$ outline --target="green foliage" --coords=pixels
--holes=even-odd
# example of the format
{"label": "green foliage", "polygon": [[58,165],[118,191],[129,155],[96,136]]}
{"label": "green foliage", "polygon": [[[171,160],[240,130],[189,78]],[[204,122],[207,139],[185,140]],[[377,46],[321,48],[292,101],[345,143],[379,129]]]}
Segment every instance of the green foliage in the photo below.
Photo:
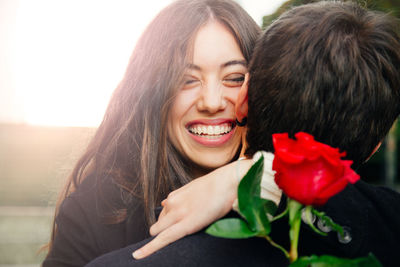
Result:
{"label": "green foliage", "polygon": [[[351,259],[343,259],[325,255],[320,257],[316,256],[298,258],[298,245],[301,222],[301,217],[303,205],[295,200],[288,198],[287,207],[283,213],[275,217],[273,216],[276,212],[277,208],[274,202],[260,198],[261,182],[263,174],[264,157],[262,155],[259,160],[253,165],[243,178],[238,187],[239,214],[244,218],[230,218],[219,220],[206,229],[206,233],[217,237],[238,239],[243,238],[258,237],[262,237],[269,241],[271,245],[281,250],[290,261],[293,262],[290,266],[299,267],[314,266],[312,267],[335,266],[381,266],[378,260],[372,254],[365,258]],[[273,241],[269,235],[271,231],[271,222],[288,214],[289,220],[290,251],[288,252],[284,247]],[[309,218],[313,213],[334,230],[343,234],[343,229],[322,212],[315,210],[310,206],[306,206],[306,212]],[[314,227],[311,227],[319,233],[323,233]],[[312,225],[311,220],[308,224]]]}
{"label": "green foliage", "polygon": [[297,260],[290,265],[290,267],[380,267],[382,266],[373,254],[370,254],[366,257],[353,259],[349,259],[339,258],[331,256],[326,255],[318,256],[302,257]]}
{"label": "green foliage", "polygon": [[395,133],[397,137],[398,142],[400,139],[400,121],[398,118],[395,129]]}
{"label": "green foliage", "polygon": [[[364,6],[370,9],[391,13],[394,16],[400,18],[400,0],[356,0],[362,6]],[[264,29],[280,16],[283,13],[293,7],[301,5],[315,2],[319,2],[321,0],[289,0],[282,4],[273,14],[267,15],[263,17],[263,21],[262,28]]]}
{"label": "green foliage", "polygon": [[253,165],[243,178],[240,183],[238,187],[238,198],[240,214],[246,219],[249,225],[250,229],[264,235],[268,234],[270,231],[270,225],[269,221],[267,217],[267,213],[274,214],[276,210],[276,206],[271,205],[271,201],[260,198],[260,193],[261,189],[260,186],[263,170],[263,161],[264,159],[262,155],[259,160]]}
{"label": "green foliage", "polygon": [[301,210],[303,206],[302,204],[296,201],[289,199],[288,199],[289,219],[289,223],[290,227],[289,234],[291,242],[296,242],[296,248],[297,246],[298,238],[299,234],[301,219]]}
{"label": "green foliage", "polygon": [[370,9],[381,11],[385,12],[390,13],[394,16],[400,18],[400,0],[362,0],[364,1],[359,0],[358,1],[361,5],[365,6]]}
{"label": "green foliage", "polygon": [[293,7],[297,6],[314,2],[318,2],[318,0],[291,0],[284,2],[277,10],[277,11],[272,14],[264,16],[263,19],[262,28],[264,29],[267,27],[283,13]]}
{"label": "green foliage", "polygon": [[341,235],[343,235],[343,228],[339,225],[334,222],[330,217],[326,216],[324,212],[320,212],[314,209],[311,209],[312,213],[316,215],[320,220],[324,222],[324,224],[331,228],[332,229],[337,232]]}
{"label": "green foliage", "polygon": [[277,207],[272,201],[260,198],[260,193],[261,189],[260,186],[263,170],[263,156],[261,156],[259,160],[254,164],[242,179],[238,187],[238,193],[239,211],[243,219],[236,218],[232,218],[220,220],[212,224],[206,231],[208,234],[219,237],[232,238],[246,238],[256,236],[265,236],[269,234],[271,230],[270,220],[268,219],[267,214],[273,215],[276,211]]}
{"label": "green foliage", "polygon": [[304,213],[305,212],[306,219],[307,218],[305,222],[312,228],[313,231],[323,236],[327,236],[327,233],[325,233],[319,230],[319,229],[314,226],[312,219],[313,207],[311,206],[306,206]]}
{"label": "green foliage", "polygon": [[226,218],[228,219],[223,219],[216,222],[206,229],[206,233],[217,237],[237,239],[247,238],[256,236],[258,232],[251,230],[246,222],[241,219],[237,218]]}

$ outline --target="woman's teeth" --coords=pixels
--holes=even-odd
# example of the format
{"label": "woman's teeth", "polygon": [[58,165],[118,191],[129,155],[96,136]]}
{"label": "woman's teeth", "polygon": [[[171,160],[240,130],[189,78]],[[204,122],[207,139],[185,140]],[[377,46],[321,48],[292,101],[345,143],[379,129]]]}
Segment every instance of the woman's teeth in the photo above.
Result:
{"label": "woman's teeth", "polygon": [[192,125],[189,127],[189,131],[194,134],[206,137],[217,137],[224,134],[229,133],[232,129],[232,125],[229,123],[223,123],[225,124],[215,125],[202,125],[198,124],[196,125]]}

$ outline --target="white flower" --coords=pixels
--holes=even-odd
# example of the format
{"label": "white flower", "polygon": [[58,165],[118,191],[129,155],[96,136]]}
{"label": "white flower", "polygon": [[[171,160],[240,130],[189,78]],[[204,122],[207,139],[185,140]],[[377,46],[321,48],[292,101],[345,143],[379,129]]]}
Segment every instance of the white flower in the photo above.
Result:
{"label": "white flower", "polygon": [[[253,157],[253,162],[256,163],[262,154],[264,157],[264,164],[263,173],[260,185],[261,188],[260,197],[264,199],[271,200],[278,206],[281,198],[282,191],[276,184],[274,178],[275,171],[272,170],[272,165],[274,158],[274,154],[269,152],[262,151],[258,151]],[[238,212],[238,200],[236,199],[233,204],[233,209]]]}
{"label": "white flower", "polygon": [[261,188],[260,197],[264,199],[271,200],[278,206],[281,198],[282,191],[276,184],[274,179],[275,171],[272,170],[272,165],[274,158],[274,154],[269,152],[259,151],[253,156],[253,160],[254,164],[263,154],[264,158],[264,164],[263,173],[260,186]]}

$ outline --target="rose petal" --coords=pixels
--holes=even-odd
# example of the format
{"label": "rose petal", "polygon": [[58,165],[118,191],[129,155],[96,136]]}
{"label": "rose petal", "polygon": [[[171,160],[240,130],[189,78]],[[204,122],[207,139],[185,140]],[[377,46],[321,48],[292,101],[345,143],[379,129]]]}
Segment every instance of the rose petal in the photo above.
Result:
{"label": "rose petal", "polygon": [[345,172],[343,176],[346,180],[353,184],[359,180],[360,178],[360,177],[355,171],[350,168],[352,167],[350,167],[353,162],[350,160],[342,160],[342,162],[345,167],[344,172]]}
{"label": "rose petal", "polygon": [[347,186],[348,182],[347,180],[342,178],[337,180],[319,193],[314,203],[314,205],[321,205],[325,204],[328,200],[330,198],[335,195],[341,191]]}
{"label": "rose petal", "polygon": [[322,205],[331,197],[344,189],[348,182],[354,183],[360,178],[350,167],[353,161],[343,160],[340,158],[345,156],[345,152],[340,152],[339,148],[334,148],[314,140],[313,136],[303,132],[295,134],[296,140],[290,139],[287,133],[273,134],[273,141],[275,152],[275,158],[273,162],[273,168],[276,172],[275,177],[276,184],[291,198],[296,200],[305,205]]}

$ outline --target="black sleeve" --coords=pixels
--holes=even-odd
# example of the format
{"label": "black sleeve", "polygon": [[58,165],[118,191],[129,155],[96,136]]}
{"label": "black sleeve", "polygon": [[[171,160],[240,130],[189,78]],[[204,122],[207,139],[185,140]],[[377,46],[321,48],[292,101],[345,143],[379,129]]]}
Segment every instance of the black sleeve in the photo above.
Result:
{"label": "black sleeve", "polygon": [[235,239],[228,239],[216,237],[206,234],[203,230],[192,235],[187,236],[169,245],[149,256],[141,260],[137,260],[132,257],[132,252],[139,248],[152,239],[147,239],[141,242],[104,255],[90,262],[86,267],[158,267],[156,266],[169,267],[181,266],[190,267],[219,267],[223,266],[238,267],[248,266],[257,267],[273,267],[288,266],[288,261],[282,252],[276,248],[271,246],[265,239],[261,238]]}
{"label": "black sleeve", "polygon": [[[399,244],[400,236],[400,194],[391,189],[384,187],[370,185],[363,182],[358,182],[355,186],[362,196],[370,202],[368,215],[369,223],[369,232],[374,233],[371,237],[378,236],[382,239],[380,231],[384,231],[386,233],[390,233],[390,238],[391,242]],[[388,242],[388,238],[384,239]]]}
{"label": "black sleeve", "polygon": [[101,187],[93,177],[87,177],[78,188],[78,189],[65,199],[61,205],[56,220],[57,228],[53,245],[43,263],[43,267],[64,267],[83,266],[93,259],[108,252],[121,248],[133,243],[139,242],[149,236],[148,232],[148,228],[145,222],[143,208],[140,201],[133,201],[127,212],[127,217],[122,221],[118,223],[108,223],[105,219],[106,215],[113,214],[109,212],[125,206],[122,202],[121,189],[110,180],[104,180]]}
{"label": "black sleeve", "polygon": [[[398,266],[396,259],[400,249],[399,239],[400,223],[400,194],[392,190],[367,184],[362,181],[354,185],[350,185],[343,191],[329,200],[327,204],[320,208],[337,223],[345,227],[349,235],[345,240],[339,238],[338,233],[325,229],[329,236],[321,236],[316,233],[308,226],[303,223],[300,238],[299,251],[301,256],[320,255],[327,254],[347,258],[364,257],[371,251],[381,262],[385,266]],[[132,252],[141,246],[149,240],[106,254],[96,259],[86,266],[90,267],[154,266],[287,266],[288,263],[282,252],[273,247],[262,238],[253,238],[240,240],[217,238],[208,235],[203,232],[193,234],[171,244],[145,259],[138,261],[132,258]],[[272,235],[274,240],[288,247],[288,227],[287,220],[281,219],[272,225]],[[317,228],[321,227],[316,219],[314,224]]]}
{"label": "black sleeve", "polygon": [[86,216],[89,216],[82,208],[78,201],[72,197],[67,197],[60,207],[60,211],[56,219],[57,229],[54,241],[53,246],[48,255],[43,263],[43,267],[74,266],[83,266],[92,259],[101,254],[100,250],[97,243],[92,220]]}
{"label": "black sleeve", "polygon": [[327,232],[328,236],[324,237],[317,234],[308,226],[303,223],[300,235],[300,244],[303,255],[320,254],[330,254],[342,257],[347,257],[352,258],[364,256],[371,252],[382,262],[384,266],[397,266],[396,259],[400,249],[400,194],[388,188],[371,185],[361,181],[353,185],[350,184],[341,192],[330,199],[321,209],[338,224],[344,227],[346,234],[346,239],[341,238],[336,232],[332,231],[316,220],[314,225],[321,230]]}
{"label": "black sleeve", "polygon": [[[355,203],[355,207],[360,206],[361,212],[365,213],[366,226],[365,235],[365,243],[361,247],[366,253],[370,251],[374,253],[381,261],[387,263],[385,266],[393,266],[400,250],[400,194],[388,188],[375,186],[362,182],[358,182],[353,186],[360,195],[360,203]],[[353,223],[358,223],[355,219]]]}
{"label": "black sleeve", "polygon": [[[328,233],[327,237],[316,234],[307,225],[303,224],[301,229],[299,251],[302,256],[327,254],[351,258],[366,256],[370,251],[386,266],[396,266],[397,255],[400,249],[400,194],[387,188],[370,185],[363,182],[359,182],[354,185],[348,185],[345,190],[331,198],[325,206],[320,208],[337,223],[345,227],[349,234],[346,240],[341,240],[336,232],[324,230]],[[97,259],[87,266],[173,266],[177,263],[183,263],[187,266],[202,266],[197,263],[218,266],[225,263],[229,263],[237,266],[250,260],[254,266],[285,266],[286,262],[281,252],[272,247],[262,239],[256,238],[241,240],[223,239],[211,237],[201,232],[177,241],[144,260],[135,261],[130,254],[145,243],[133,245],[120,250],[116,250]],[[285,244],[288,240],[288,229],[287,222],[283,218],[272,225],[272,235],[274,240],[281,244]],[[90,254],[90,250],[97,246],[95,241],[83,242],[79,245]],[[321,228],[317,219],[314,224],[317,228]],[[71,238],[71,244],[80,237]],[[50,264],[47,266],[63,266]],[[91,239],[89,234],[87,240]]]}

